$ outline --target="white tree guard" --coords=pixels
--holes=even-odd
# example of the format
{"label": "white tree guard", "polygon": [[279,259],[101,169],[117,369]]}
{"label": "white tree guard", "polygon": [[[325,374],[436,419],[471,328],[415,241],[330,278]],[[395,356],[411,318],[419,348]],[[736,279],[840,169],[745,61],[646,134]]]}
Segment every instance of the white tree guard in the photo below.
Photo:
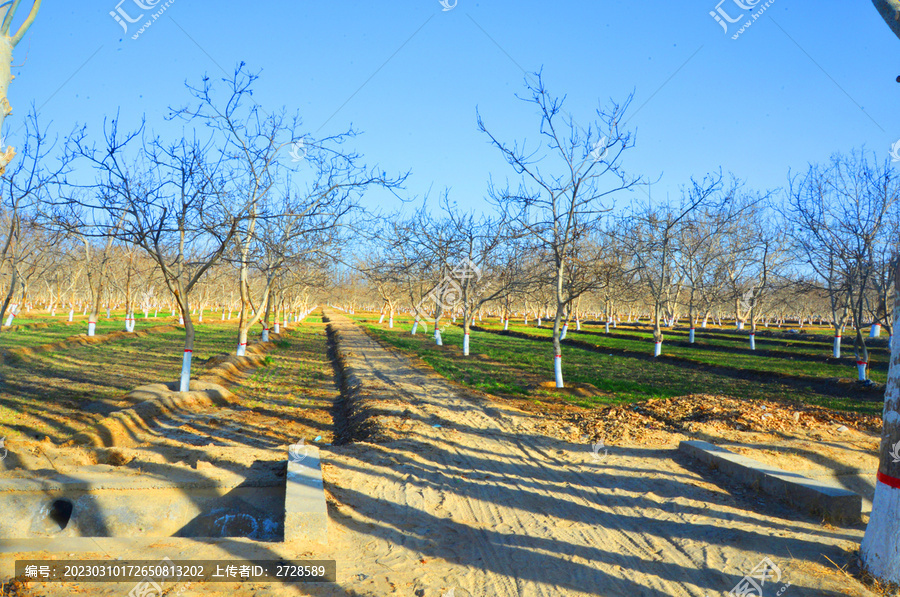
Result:
{"label": "white tree guard", "polygon": [[89,321],[88,326],[88,334],[86,334],[90,337],[92,337],[95,335],[96,323],[91,321]]}
{"label": "white tree guard", "polygon": [[71,309],[69,312],[68,318],[68,322],[73,322],[74,318],[74,309]]}
{"label": "white tree guard", "polygon": [[840,358],[841,354],[841,336],[837,334],[834,338],[833,349],[833,358]]}
{"label": "white tree guard", "polygon": [[384,320],[385,316],[385,314],[386,313],[382,312],[379,319],[378,324],[382,324]]}
{"label": "white tree guard", "polygon": [[180,392],[189,392],[190,377],[192,354],[192,350],[186,349],[184,352],[182,369],[180,379]]}
{"label": "white tree guard", "polygon": [[280,326],[279,322],[276,321],[274,324],[274,330],[273,330],[275,334],[279,334],[280,332]]}
{"label": "white tree guard", "polygon": [[468,356],[469,354],[469,346],[470,346],[469,342],[470,340],[469,336],[470,336],[468,332],[466,332],[465,334],[464,332],[463,347],[463,352],[464,356]]}
{"label": "white tree guard", "polygon": [[436,328],[434,337],[435,339],[436,345],[441,346],[443,345],[442,341],[442,337],[440,332],[441,331],[437,329]]}
{"label": "white tree guard", "polygon": [[504,331],[508,331],[509,327],[509,319],[507,318],[504,322]]}
{"label": "white tree guard", "polygon": [[861,361],[857,361],[858,377],[859,381],[864,381],[867,379],[866,372],[867,366],[867,362]]}
{"label": "white tree guard", "polygon": [[689,333],[689,343],[691,344],[695,343],[695,328],[691,326]]}
{"label": "white tree guard", "polygon": [[245,356],[246,354],[246,349],[247,343],[240,343],[237,349],[236,354],[238,356]]}
{"label": "white tree guard", "polygon": [[564,385],[561,362],[562,364],[562,359],[561,355],[557,354],[554,358],[554,363],[555,383],[557,388],[563,388]]}
{"label": "white tree guard", "polygon": [[655,342],[654,353],[654,357],[659,357],[661,354],[661,347],[662,343],[660,342]]}
{"label": "white tree guard", "polygon": [[871,325],[869,337],[872,338],[876,338],[880,336],[881,328],[881,324],[875,324]]}
{"label": "white tree guard", "polygon": [[411,334],[411,335],[415,335],[416,334],[419,323],[418,320],[415,320],[412,327]]}
{"label": "white tree guard", "polygon": [[564,340],[567,334],[568,326],[568,324],[565,324],[562,329],[561,331],[560,338],[561,341]]}
{"label": "white tree guard", "polygon": [[755,338],[755,334],[754,333],[750,333],[749,337],[750,349],[754,351],[756,350]]}
{"label": "white tree guard", "polygon": [[393,329],[394,325],[394,319],[392,314],[389,318],[389,323],[388,327],[391,329]]}
{"label": "white tree guard", "polygon": [[268,328],[264,328],[261,335],[261,341],[264,342],[268,342],[269,340],[269,330]]}

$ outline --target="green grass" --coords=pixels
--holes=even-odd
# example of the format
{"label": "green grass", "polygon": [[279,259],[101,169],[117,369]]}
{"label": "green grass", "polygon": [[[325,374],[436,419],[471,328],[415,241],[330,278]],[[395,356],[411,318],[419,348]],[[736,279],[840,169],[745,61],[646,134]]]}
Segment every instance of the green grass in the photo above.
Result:
{"label": "green grass", "polygon": [[[358,314],[354,317],[385,342],[403,351],[419,356],[438,373],[463,385],[495,394],[539,398],[543,395],[558,396],[583,406],[601,406],[700,393],[724,395],[750,399],[793,400],[843,410],[879,414],[883,406],[877,402],[866,402],[819,393],[814,388],[780,381],[775,375],[771,380],[747,380],[738,378],[741,369],[826,378],[854,376],[855,368],[752,354],[737,354],[664,344],[664,354],[676,354],[699,363],[734,369],[735,373],[705,371],[664,361],[653,361],[620,354],[607,354],[572,346],[563,346],[563,372],[567,382],[588,383],[598,388],[604,395],[589,399],[574,398],[566,394],[543,390],[529,390],[529,383],[553,380],[551,329],[511,325],[510,329],[544,337],[547,340],[525,339],[473,330],[470,340],[473,357],[466,358],[455,348],[462,345],[462,329],[453,325],[443,330],[444,348],[434,345],[431,325],[428,333],[410,334],[411,318],[395,317],[395,328],[389,331],[386,324],[377,325],[377,314]],[[625,349],[644,354],[652,351],[652,343],[644,341],[594,335],[574,332],[574,325],[567,336],[593,344],[598,348]],[[746,336],[735,336],[734,346],[745,346]],[[499,328],[499,323],[485,319],[483,325]],[[883,381],[884,373],[876,371],[873,375],[876,381]],[[634,335],[635,331],[619,328],[623,334]],[[602,325],[590,329],[603,330]]]}

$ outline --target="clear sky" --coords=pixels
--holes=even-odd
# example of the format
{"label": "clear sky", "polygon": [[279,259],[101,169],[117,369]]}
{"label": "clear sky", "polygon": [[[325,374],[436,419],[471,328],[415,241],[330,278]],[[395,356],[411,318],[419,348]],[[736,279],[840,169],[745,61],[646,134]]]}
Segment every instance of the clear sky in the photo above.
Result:
{"label": "clear sky", "polygon": [[[103,119],[121,111],[123,121],[137,123],[144,113],[155,130],[165,133],[165,108],[189,101],[183,82],[229,74],[240,60],[262,73],[254,98],[267,109],[299,110],[310,134],[334,134],[352,124],[365,133],[354,142],[369,162],[391,172],[412,170],[405,193],[414,197],[451,188],[451,197],[464,206],[482,207],[489,175],[502,182],[512,172],[476,127],[476,106],[489,126],[503,139],[536,142],[538,121],[534,109],[516,99],[526,72],[541,69],[550,92],[567,96],[566,109],[580,122],[589,123],[599,102],[618,101],[635,92],[626,127],[637,132],[636,147],[623,157],[626,171],[661,180],[652,193],[676,192],[688,179],[722,167],[761,190],[784,186],[788,170],[863,146],[884,158],[899,136],[900,44],[868,0],[828,0],[816,3],[776,0],[735,40],[739,22],[726,33],[710,14],[718,0],[662,3],[630,0],[483,2],[461,0],[449,11],[436,0],[377,2],[328,1],[259,2],[175,0],[137,40],[138,22],[126,34],[109,13],[117,8],[116,0],[66,3],[45,2],[30,33],[14,51],[14,75],[9,97],[14,109],[5,131],[12,145],[30,104],[38,106],[41,120],[62,135],[79,122],[98,132]],[[165,5],[165,0],[123,0],[118,6],[127,16],[148,18]],[[751,17],[732,0],[719,5],[729,17]],[[766,1],[737,0],[759,12]],[[389,201],[377,194],[370,201]]]}

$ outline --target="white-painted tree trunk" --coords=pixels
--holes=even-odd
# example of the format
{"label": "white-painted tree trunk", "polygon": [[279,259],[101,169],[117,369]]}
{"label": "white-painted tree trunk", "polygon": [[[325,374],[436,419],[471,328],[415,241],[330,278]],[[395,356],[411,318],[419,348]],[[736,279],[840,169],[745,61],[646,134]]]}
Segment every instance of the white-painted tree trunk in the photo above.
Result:
{"label": "white-painted tree trunk", "polygon": [[390,314],[388,327],[391,329],[393,329],[394,325],[394,319],[392,314],[391,316]]}
{"label": "white-painted tree trunk", "polygon": [[[900,425],[900,342],[890,344],[891,353],[884,400],[883,421],[879,468],[877,473],[873,506],[866,532],[861,544],[860,555],[867,572],[882,581],[900,584],[900,461],[895,454],[900,454],[900,435],[897,430]],[[900,321],[900,290],[894,296],[895,303],[893,315],[895,330]]]}
{"label": "white-painted tree trunk", "polygon": [[192,354],[191,350],[186,349],[184,352],[182,369],[180,379],[180,392],[188,392],[189,390],[191,366]]}
{"label": "white-painted tree trunk", "polygon": [[71,309],[69,312],[68,318],[68,322],[73,322],[74,318],[74,309]]}
{"label": "white-painted tree trunk", "polygon": [[576,331],[581,331],[581,324],[580,320],[576,320]]}
{"label": "white-painted tree trunk", "polygon": [[509,319],[507,318],[504,322],[504,331],[508,331],[509,327]]}
{"label": "white-painted tree trunk", "polygon": [[661,355],[661,347],[662,343],[660,342],[655,342],[654,353],[654,357],[657,357]]}
{"label": "white-painted tree trunk", "polygon": [[742,321],[737,321],[736,325],[736,329],[739,330],[743,330],[744,328],[744,322]]}
{"label": "white-painted tree trunk", "polygon": [[86,334],[90,337],[92,337],[95,335],[96,323],[91,321],[89,321],[88,328],[88,334]]}
{"label": "white-painted tree trunk", "polygon": [[225,310],[223,310],[221,318],[222,321],[225,321],[226,319],[226,315],[224,311]]}
{"label": "white-painted tree trunk", "polygon": [[240,343],[237,349],[236,354],[238,356],[245,356],[246,354],[246,350],[247,342],[242,342],[244,343]]}
{"label": "white-painted tree trunk", "polygon": [[871,326],[869,338],[876,338],[880,336],[881,329],[881,325],[876,323]]}
{"label": "white-painted tree trunk", "polygon": [[470,334],[467,332],[464,333],[463,346],[463,352],[464,356],[468,356],[469,354],[470,342]]}
{"label": "white-painted tree trunk", "polygon": [[435,336],[434,334],[435,341],[437,346],[443,346],[441,334],[439,329],[435,329]]}
{"label": "white-painted tree trunk", "polygon": [[755,333],[750,333],[749,337],[750,349],[754,351],[756,350],[755,339]]}
{"label": "white-painted tree trunk", "polygon": [[415,335],[416,334],[419,323],[418,320],[415,320],[411,331],[411,335]]}
{"label": "white-painted tree trunk", "polygon": [[560,340],[564,340],[567,334],[568,327],[567,323],[563,325],[560,336]]}
{"label": "white-painted tree trunk", "polygon": [[261,341],[264,342],[268,342],[269,340],[269,330],[268,328],[264,328],[261,335]]}
{"label": "white-painted tree trunk", "polygon": [[11,311],[8,316],[5,324],[7,327],[11,326],[14,318],[14,313]]}
{"label": "white-painted tree trunk", "polygon": [[383,312],[382,312],[379,319],[378,324],[382,324],[384,320],[386,314]]}
{"label": "white-painted tree trunk", "polygon": [[541,319],[539,318],[537,318],[537,323],[536,321],[537,327],[541,327]]}
{"label": "white-painted tree trunk", "polygon": [[607,335],[610,331],[610,323],[608,319],[605,323],[605,333],[607,333]]}
{"label": "white-painted tree trunk", "polygon": [[867,362],[863,361],[857,361],[858,373],[858,377],[859,381],[864,381],[867,379],[866,372],[867,366]]}
{"label": "white-painted tree trunk", "polygon": [[842,339],[840,335],[836,335],[834,338],[833,349],[833,358],[840,358],[841,354],[841,339]]}
{"label": "white-painted tree trunk", "polygon": [[279,334],[280,332],[280,326],[279,322],[276,321],[274,324],[274,330],[273,330],[275,334]]}
{"label": "white-painted tree trunk", "polygon": [[184,319],[183,315],[180,315],[179,318],[179,325],[184,325]]}
{"label": "white-painted tree trunk", "polygon": [[689,343],[691,344],[695,343],[695,328],[691,326],[689,333]]}
{"label": "white-painted tree trunk", "polygon": [[557,354],[554,359],[554,363],[555,383],[557,388],[563,388],[564,384],[562,372],[562,359],[561,355]]}

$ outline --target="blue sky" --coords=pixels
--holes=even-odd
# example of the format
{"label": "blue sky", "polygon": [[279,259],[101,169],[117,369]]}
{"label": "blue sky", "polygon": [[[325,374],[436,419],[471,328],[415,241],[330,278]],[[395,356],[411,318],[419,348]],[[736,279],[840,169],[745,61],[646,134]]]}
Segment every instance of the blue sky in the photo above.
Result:
{"label": "blue sky", "polygon": [[[580,123],[589,123],[599,102],[622,101],[632,90],[635,95],[626,126],[636,132],[636,147],[624,156],[626,171],[659,180],[652,193],[675,193],[688,179],[722,167],[761,190],[784,186],[788,171],[864,145],[883,159],[899,136],[900,45],[868,0],[833,0],[810,4],[776,0],[736,41],[710,15],[717,1],[654,3],[629,1],[485,2],[462,1],[446,12],[437,0],[409,2],[268,2],[253,6],[244,2],[171,2],[164,15],[134,41],[109,14],[118,4],[104,0],[90,3],[44,4],[32,30],[14,52],[15,76],[8,95],[15,111],[6,124],[11,144],[31,103],[39,107],[41,120],[62,135],[79,122],[98,132],[104,118],[121,112],[123,121],[137,124],[144,113],[157,131],[167,134],[162,118],[168,106],[188,102],[184,82],[231,72],[240,60],[263,72],[254,97],[264,108],[299,110],[309,133],[332,134],[353,125],[365,133],[354,142],[369,162],[392,172],[412,170],[405,193],[414,197],[451,188],[451,197],[466,207],[483,207],[488,177],[503,181],[512,172],[476,127],[476,106],[491,129],[503,139],[537,142],[537,113],[513,97],[522,91],[525,72],[541,69],[550,92],[567,96],[566,108]],[[131,0],[119,6],[131,16],[158,10],[143,11]],[[743,11],[732,0],[725,0],[721,8],[734,18]],[[390,207],[391,198],[375,193],[367,200]]]}

